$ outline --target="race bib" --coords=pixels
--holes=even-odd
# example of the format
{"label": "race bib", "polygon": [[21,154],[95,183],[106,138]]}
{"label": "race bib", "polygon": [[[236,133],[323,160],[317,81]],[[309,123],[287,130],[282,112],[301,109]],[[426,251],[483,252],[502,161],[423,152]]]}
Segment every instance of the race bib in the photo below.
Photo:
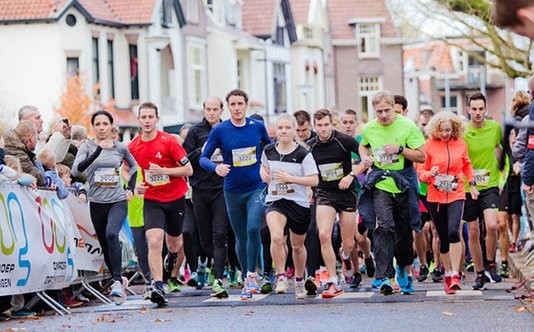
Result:
{"label": "race bib", "polygon": [[334,181],[342,179],[344,175],[342,165],[342,163],[329,163],[331,164],[326,164],[320,165],[318,166],[322,179],[327,182]]}
{"label": "race bib", "polygon": [[96,186],[103,187],[114,187],[118,184],[119,180],[118,170],[114,168],[98,168],[94,173],[94,182]]}
{"label": "race bib", "polygon": [[223,158],[219,148],[217,148],[212,155],[212,157],[210,159],[212,162],[218,164],[223,163]]}
{"label": "race bib", "polygon": [[397,154],[391,154],[389,155],[385,154],[384,150],[383,148],[379,148],[375,150],[375,157],[377,161],[380,166],[384,166],[396,163],[400,162],[399,161],[399,155]]}
{"label": "race bib", "polygon": [[456,191],[458,186],[458,178],[457,176],[442,174],[438,174],[437,176],[436,174],[434,181],[434,185],[437,190],[445,192],[449,192]]}
{"label": "race bib", "polygon": [[254,147],[249,147],[237,149],[233,149],[232,152],[233,166],[236,167],[240,167],[249,166],[254,164],[257,162],[256,153],[256,146],[252,146]]}
{"label": "race bib", "polygon": [[168,175],[158,175],[152,174],[149,170],[145,170],[145,182],[153,186],[159,186],[164,185],[170,183],[170,179]]}
{"label": "race bib", "polygon": [[290,195],[294,193],[295,191],[294,186],[293,184],[281,183],[277,183],[275,184],[274,185],[274,190],[271,191],[271,195],[275,196],[280,195]]}
{"label": "race bib", "polygon": [[475,181],[478,187],[479,186],[488,186],[489,184],[490,178],[489,171],[488,171],[484,169],[476,169],[478,170],[474,170],[475,176]]}

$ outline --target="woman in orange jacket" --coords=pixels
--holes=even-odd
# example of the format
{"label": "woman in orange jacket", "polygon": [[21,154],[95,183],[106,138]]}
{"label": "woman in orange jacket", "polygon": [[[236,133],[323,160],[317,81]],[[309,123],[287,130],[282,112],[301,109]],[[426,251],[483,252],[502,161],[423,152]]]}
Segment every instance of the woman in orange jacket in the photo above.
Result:
{"label": "woman in orange jacket", "polygon": [[440,252],[445,270],[445,290],[446,294],[452,294],[461,289],[459,271],[455,271],[460,265],[462,250],[460,239],[460,225],[464,207],[466,186],[463,179],[467,179],[471,196],[477,200],[478,193],[474,179],[474,171],[468,156],[467,146],[462,138],[465,130],[465,125],[457,115],[447,111],[442,111],[435,115],[426,127],[429,139],[425,143],[426,160],[419,175],[420,181],[428,183],[427,200],[429,204],[429,211],[434,222],[440,241]]}

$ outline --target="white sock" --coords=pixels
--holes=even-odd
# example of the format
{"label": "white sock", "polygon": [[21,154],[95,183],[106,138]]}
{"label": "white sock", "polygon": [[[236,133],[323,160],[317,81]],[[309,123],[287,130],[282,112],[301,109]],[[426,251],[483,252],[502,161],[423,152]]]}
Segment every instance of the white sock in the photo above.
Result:
{"label": "white sock", "polygon": [[330,277],[330,282],[335,283],[333,284],[338,285],[338,277],[336,276],[332,276],[334,277]]}
{"label": "white sock", "polygon": [[445,273],[445,277],[451,277],[452,276],[452,272],[450,271],[446,271]]}

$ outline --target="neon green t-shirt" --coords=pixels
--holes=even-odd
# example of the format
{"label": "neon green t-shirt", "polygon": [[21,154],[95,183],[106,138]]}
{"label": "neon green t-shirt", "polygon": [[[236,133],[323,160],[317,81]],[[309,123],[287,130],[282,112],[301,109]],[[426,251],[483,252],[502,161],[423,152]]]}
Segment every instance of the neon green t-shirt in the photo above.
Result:
{"label": "neon green t-shirt", "polygon": [[[144,200],[142,196],[135,195],[128,203],[128,223],[130,227],[140,227],[144,226],[143,212]],[[141,168],[138,168],[137,176],[136,181],[141,182],[143,181],[143,177],[142,173]]]}
{"label": "neon green t-shirt", "polygon": [[[475,128],[469,122],[464,138],[468,147],[468,154],[475,172],[475,179],[478,191],[490,188],[498,187],[501,176],[501,173],[498,168],[498,161],[495,155],[495,148],[500,144],[502,137],[501,127],[495,120],[485,120],[485,125],[481,128]],[[469,186],[466,182],[466,191],[469,191]]]}
{"label": "neon green t-shirt", "polygon": [[[393,144],[414,149],[420,148],[425,144],[425,140],[421,131],[413,121],[403,116],[397,115],[396,120],[391,124],[387,126],[383,126],[375,119],[368,123],[363,130],[361,143],[365,146],[370,146],[374,160],[375,167],[388,170],[403,170],[405,157],[401,154],[385,155],[383,151],[383,146],[389,144]],[[375,184],[377,189],[392,193],[401,193],[395,184],[393,178],[389,177]]]}

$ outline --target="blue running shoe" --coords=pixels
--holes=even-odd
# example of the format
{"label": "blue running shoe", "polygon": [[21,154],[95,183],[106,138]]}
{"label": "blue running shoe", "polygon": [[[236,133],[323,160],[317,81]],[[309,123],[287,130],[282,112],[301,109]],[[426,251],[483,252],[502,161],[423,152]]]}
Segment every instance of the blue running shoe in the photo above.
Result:
{"label": "blue running shoe", "polygon": [[197,280],[198,284],[196,287],[197,289],[201,289],[205,286],[207,279],[207,272],[206,274],[207,268],[208,259],[206,258],[205,262],[202,262],[200,256],[198,259],[197,276]]}
{"label": "blue running shoe", "polygon": [[394,294],[394,290],[390,280],[389,278],[384,278],[380,287],[380,293],[386,295],[390,295]]}
{"label": "blue running shoe", "polygon": [[382,278],[375,278],[372,283],[372,287],[378,289],[381,287],[383,281]]}
{"label": "blue running shoe", "polygon": [[395,279],[398,286],[402,289],[406,288],[408,284],[408,278],[405,267],[401,267],[398,265],[396,265],[395,271],[396,269]]}
{"label": "blue running shoe", "polygon": [[401,293],[405,295],[409,295],[413,294],[414,290],[413,287],[413,278],[412,276],[408,276],[407,278],[408,282],[406,286],[407,287],[401,287]]}

